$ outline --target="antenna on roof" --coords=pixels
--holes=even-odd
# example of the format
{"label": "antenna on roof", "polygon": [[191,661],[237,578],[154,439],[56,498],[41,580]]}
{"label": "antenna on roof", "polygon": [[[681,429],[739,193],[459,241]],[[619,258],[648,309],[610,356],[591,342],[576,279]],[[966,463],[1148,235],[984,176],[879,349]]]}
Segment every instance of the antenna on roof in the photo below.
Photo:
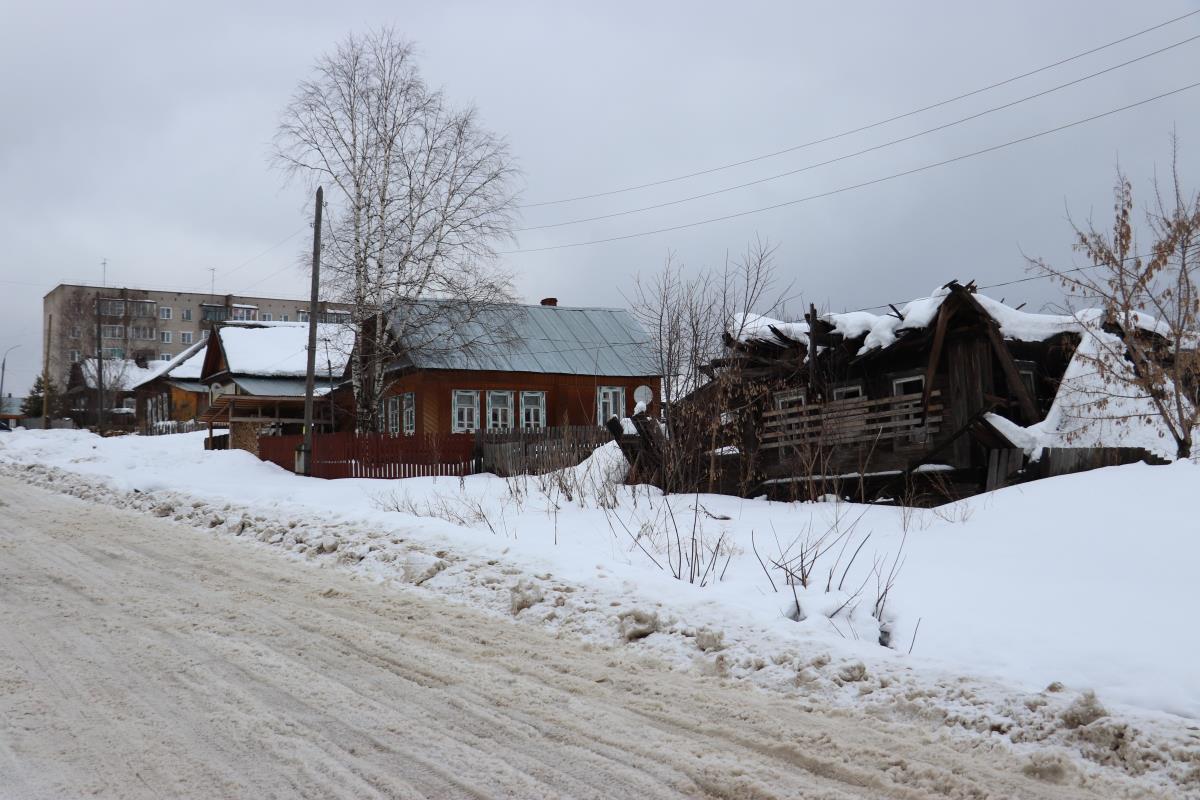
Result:
{"label": "antenna on roof", "polygon": [[102,287],[106,287],[106,277],[107,259],[103,257],[101,262],[102,268]]}

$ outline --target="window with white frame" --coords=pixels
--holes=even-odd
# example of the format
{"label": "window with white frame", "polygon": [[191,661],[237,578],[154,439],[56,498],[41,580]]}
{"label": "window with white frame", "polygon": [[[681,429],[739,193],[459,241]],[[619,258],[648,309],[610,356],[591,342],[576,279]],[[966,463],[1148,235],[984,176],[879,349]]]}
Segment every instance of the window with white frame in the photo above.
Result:
{"label": "window with white frame", "polygon": [[70,338],[75,339],[81,339],[81,330],[80,326],[71,326],[70,333]]}
{"label": "window with white frame", "polygon": [[130,328],[130,339],[153,341],[157,336],[153,327],[139,326],[134,326]]}
{"label": "window with white frame", "polygon": [[102,316],[120,317],[125,315],[125,303],[121,300],[102,300],[98,302],[98,313]]}
{"label": "window with white frame", "polygon": [[924,389],[924,375],[920,374],[915,375],[901,376],[894,376],[892,379],[892,396],[900,396],[914,394],[923,393]]}
{"label": "window with white frame", "polygon": [[838,386],[834,386],[831,390],[831,395],[833,400],[847,400],[865,397],[865,393],[861,382],[855,382],[853,383],[846,383]]}
{"label": "window with white frame", "polygon": [[487,391],[487,430],[492,431],[507,431],[513,427],[513,391]]}
{"label": "window with white frame", "polygon": [[101,334],[102,338],[111,339],[120,339],[124,338],[124,327],[120,325],[101,325]]}
{"label": "window with white frame", "polygon": [[185,308],[181,310],[181,319],[184,321],[192,321],[192,313],[193,313],[191,308]]}
{"label": "window with white frame", "polygon": [[154,317],[155,313],[155,303],[151,301],[130,301],[129,306],[130,312],[130,316],[135,317]]}
{"label": "window with white frame", "polygon": [[521,426],[527,430],[539,430],[545,427],[546,413],[546,393],[542,391],[522,391],[521,396]]}
{"label": "window with white frame", "polygon": [[193,343],[193,333],[189,331],[181,331],[180,334],[180,343],[185,345],[189,345]]}
{"label": "window with white frame", "polygon": [[167,344],[172,343],[172,331],[160,331],[160,343]]}
{"label": "window with white frame", "polygon": [[70,363],[76,363],[80,362],[81,358],[81,352],[78,350],[70,350]]}
{"label": "window with white frame", "polygon": [[207,328],[201,331],[201,340],[206,341],[209,337],[210,332]]}
{"label": "window with white frame", "polygon": [[170,361],[174,356],[170,353],[160,353],[159,360]]}
{"label": "window with white frame", "polygon": [[283,314],[281,318],[283,322],[288,322],[289,320],[289,315],[287,314]]}
{"label": "window with white frame", "polygon": [[786,410],[801,407],[807,404],[807,396],[806,389],[801,388],[776,392],[773,397],[775,408],[778,410]]}
{"label": "window with white frame", "polygon": [[401,403],[399,396],[391,396],[386,399],[385,417],[386,431],[392,435],[397,435],[400,430]]}
{"label": "window with white frame", "polygon": [[452,396],[452,430],[456,433],[474,433],[478,428],[479,398],[479,390],[454,390]]}
{"label": "window with white frame", "polygon": [[415,409],[415,393],[411,392],[407,392],[403,394],[401,407],[402,413],[401,425],[403,434],[407,436],[415,435],[416,422]]}
{"label": "window with white frame", "polygon": [[236,321],[255,321],[258,317],[258,309],[255,307],[241,306],[234,306],[232,309],[232,319]]}
{"label": "window with white frame", "polygon": [[262,313],[260,316],[261,321],[266,321],[268,322],[273,321],[273,315],[268,312],[266,313]]}
{"label": "window with white frame", "polygon": [[623,417],[625,412],[625,392],[624,387],[610,386],[602,386],[597,388],[597,424],[604,425],[612,416]]}
{"label": "window with white frame", "polygon": [[160,306],[159,309],[159,320],[172,320],[172,307]]}

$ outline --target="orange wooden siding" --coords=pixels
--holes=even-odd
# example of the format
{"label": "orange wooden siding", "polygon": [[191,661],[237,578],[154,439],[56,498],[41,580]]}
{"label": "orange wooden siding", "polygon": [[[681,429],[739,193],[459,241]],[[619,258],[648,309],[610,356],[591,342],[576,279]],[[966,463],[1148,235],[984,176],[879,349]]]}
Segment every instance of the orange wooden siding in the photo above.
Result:
{"label": "orange wooden siding", "polygon": [[513,393],[513,414],[515,427],[520,425],[520,391],[542,391],[546,393],[546,426],[596,424],[597,388],[603,386],[623,387],[625,397],[624,416],[632,415],[635,403],[634,392],[637,387],[647,385],[653,390],[654,399],[647,411],[655,415],[659,407],[660,379],[656,377],[608,377],[531,373],[476,371],[442,371],[427,370],[408,374],[396,379],[388,391],[389,396],[412,392],[415,396],[416,435],[450,433],[452,429],[452,393],[456,390],[479,390],[478,418],[480,426],[486,428],[487,391],[509,391]]}

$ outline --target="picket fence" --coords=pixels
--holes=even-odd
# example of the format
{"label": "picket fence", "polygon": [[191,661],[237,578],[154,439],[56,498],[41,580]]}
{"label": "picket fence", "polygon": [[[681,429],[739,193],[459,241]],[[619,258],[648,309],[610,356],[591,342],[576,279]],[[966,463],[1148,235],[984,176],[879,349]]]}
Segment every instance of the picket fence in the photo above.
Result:
{"label": "picket fence", "polygon": [[[313,477],[328,478],[370,478],[389,479],[444,476],[460,477],[478,473],[481,469],[480,461],[475,455],[474,437],[458,435],[423,435],[413,436],[341,432],[314,435],[311,471]],[[294,470],[296,448],[303,442],[303,435],[263,436],[258,438],[259,457],[290,471]]]}

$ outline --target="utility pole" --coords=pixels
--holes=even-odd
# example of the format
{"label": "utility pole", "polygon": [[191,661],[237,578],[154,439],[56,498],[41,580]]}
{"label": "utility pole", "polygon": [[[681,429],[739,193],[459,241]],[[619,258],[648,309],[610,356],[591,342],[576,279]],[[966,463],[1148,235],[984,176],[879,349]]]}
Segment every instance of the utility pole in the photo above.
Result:
{"label": "utility pole", "polygon": [[310,476],[313,447],[313,422],[315,379],[315,367],[317,332],[319,280],[323,191],[322,187],[317,186],[315,202],[311,284],[306,375],[306,387],[304,411],[304,439],[296,454],[296,464],[295,473]]}
{"label": "utility pole", "polygon": [[104,394],[103,371],[103,352],[102,331],[100,309],[100,298],[98,294],[95,301],[96,307],[95,322],[96,343],[97,347],[96,352],[97,412],[97,431],[102,435],[104,431]]}
{"label": "utility pole", "polygon": [[17,345],[13,345],[6,350],[1,360],[0,358],[0,404],[3,404],[4,392],[4,388],[7,354],[13,350],[21,346],[18,343]]}
{"label": "utility pole", "polygon": [[42,411],[43,429],[49,429],[51,425],[49,400],[50,394],[50,380],[49,363],[50,345],[52,341],[53,315],[49,314],[48,319],[46,338],[43,349],[43,398]]}

